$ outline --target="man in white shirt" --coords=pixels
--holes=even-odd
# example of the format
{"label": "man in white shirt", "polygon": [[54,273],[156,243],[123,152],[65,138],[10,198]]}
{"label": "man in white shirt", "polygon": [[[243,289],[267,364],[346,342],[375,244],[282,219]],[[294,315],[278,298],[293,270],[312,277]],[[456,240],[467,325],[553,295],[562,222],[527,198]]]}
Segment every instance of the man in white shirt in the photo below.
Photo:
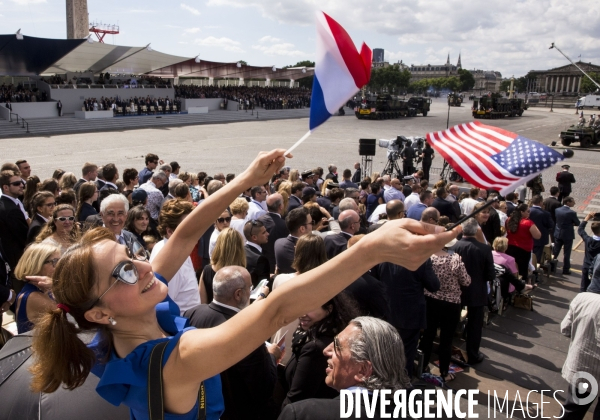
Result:
{"label": "man in white shirt", "polygon": [[460,202],[461,213],[467,215],[471,214],[474,208],[479,202],[477,199],[480,195],[480,188],[472,188],[469,193],[469,197],[463,199],[461,203]]}
{"label": "man in white shirt", "polygon": [[[169,282],[168,293],[171,298],[179,306],[181,315],[187,310],[201,304],[199,291],[194,268],[189,255],[177,272]],[[166,244],[168,240],[173,234],[177,227],[193,210],[193,205],[188,202],[180,200],[170,200],[165,203],[160,213],[158,229],[165,239],[157,243],[154,247],[151,254],[150,263],[159,254]]]}
{"label": "man in white shirt", "polygon": [[404,201],[405,197],[402,191],[402,183],[399,178],[395,178],[390,181],[390,185],[389,188],[385,188],[385,184],[384,187],[385,190],[383,194],[385,203],[393,200],[397,200]]}
{"label": "man in white shirt", "polygon": [[246,217],[246,221],[255,220],[267,213],[265,208],[266,204],[267,193],[266,189],[262,186],[256,186],[251,189],[251,196],[252,198],[249,204],[249,209]]}
{"label": "man in white shirt", "polygon": [[412,206],[420,203],[421,202],[420,197],[421,188],[420,184],[416,183],[414,183],[411,187],[412,192],[404,201],[405,211],[409,212],[408,211]]}
{"label": "man in white shirt", "polygon": [[160,188],[168,182],[168,177],[166,173],[162,171],[155,171],[152,175],[151,180],[141,185],[140,188],[146,191],[148,195],[147,208],[150,212],[151,216],[154,220],[158,219],[164,196],[160,190]]}

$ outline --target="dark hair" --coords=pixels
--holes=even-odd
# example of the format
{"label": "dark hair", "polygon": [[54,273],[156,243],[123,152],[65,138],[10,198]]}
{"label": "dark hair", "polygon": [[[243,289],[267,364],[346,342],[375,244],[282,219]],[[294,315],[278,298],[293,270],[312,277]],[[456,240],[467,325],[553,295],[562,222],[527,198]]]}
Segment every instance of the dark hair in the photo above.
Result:
{"label": "dark hair", "polygon": [[445,198],[443,197],[447,196],[447,192],[445,188],[446,187],[439,187],[436,191],[436,197],[441,198]]}
{"label": "dark hair", "polygon": [[138,175],[138,171],[136,169],[132,168],[128,168],[123,171],[122,177],[123,181],[126,185],[127,185],[131,182],[135,180],[135,179]]}
{"label": "dark hair", "polygon": [[52,177],[54,179],[58,181],[59,181],[61,177],[62,177],[65,172],[64,170],[60,169],[56,169],[53,174]]}
{"label": "dark hair", "polygon": [[[142,205],[136,205],[129,210],[125,224],[124,229],[130,232],[138,234],[136,233],[134,224],[135,220],[141,219],[142,215],[146,215],[150,221],[151,220],[151,216],[149,211]],[[146,230],[146,231],[141,233],[140,236],[148,235],[152,235],[150,228],[150,224]]]}
{"label": "dark hair", "polygon": [[47,199],[50,198],[54,198],[54,196],[51,192],[47,191],[41,191],[43,192],[39,192],[35,193],[35,194],[31,200],[31,216],[35,215],[38,211],[38,207],[42,206]]}
{"label": "dark hair", "polygon": [[319,205],[316,203],[311,203],[314,205],[309,205],[307,206],[309,213],[311,216],[313,223],[314,227],[324,216],[324,215],[321,210]]}
{"label": "dark hair", "polygon": [[368,180],[365,179],[360,182],[360,187],[362,190],[366,190],[369,187],[370,183]]}
{"label": "dark hair", "polygon": [[371,189],[371,193],[376,195],[377,193],[378,195],[380,188],[381,190],[381,184],[378,183],[378,182],[374,182],[370,184]]}
{"label": "dark hair", "polygon": [[563,198],[562,204],[565,205],[570,202],[573,202],[574,200],[574,198],[570,196],[568,196]]}
{"label": "dark hair", "polygon": [[507,201],[511,201],[511,202],[516,198],[516,194],[514,192],[510,192],[512,193],[508,193],[505,197],[506,202]]}
{"label": "dark hair", "polygon": [[205,172],[198,172],[197,175],[198,181],[200,186],[202,186],[207,177],[207,173]]}
{"label": "dark hair", "polygon": [[292,267],[300,274],[311,270],[323,264],[328,260],[325,246],[323,238],[318,235],[304,235],[297,240]]}
{"label": "dark hair", "polygon": [[225,179],[227,183],[228,183],[235,178],[235,174],[233,173],[229,173],[227,174]]}
{"label": "dark hair", "polygon": [[172,172],[176,172],[177,170],[181,168],[181,166],[177,163],[179,162],[174,161],[170,163],[171,169],[172,167]]}
{"label": "dark hair", "polygon": [[307,224],[307,220],[309,212],[306,208],[302,207],[297,207],[299,208],[294,209],[287,214],[285,221],[286,221],[286,225],[290,233],[298,231],[301,227]]}
{"label": "dark hair", "polygon": [[550,195],[554,196],[555,195],[558,193],[559,193],[559,188],[556,186],[552,186],[550,189]]}
{"label": "dark hair", "polygon": [[55,195],[57,195],[59,189],[59,185],[57,180],[53,178],[51,178],[43,181],[40,187],[39,191],[49,191],[53,193]]}
{"label": "dark hair", "polygon": [[532,197],[531,203],[534,205],[539,205],[543,203],[543,198],[541,195],[537,194]]}
{"label": "dark hair", "polygon": [[[33,196],[37,193],[40,186],[40,179],[35,175],[31,175],[33,176],[28,177],[26,181],[25,190],[23,198],[23,202],[24,206],[27,211],[32,211],[31,208],[32,200]],[[35,211],[29,215],[32,216],[34,215]]]}
{"label": "dark hair", "polygon": [[261,186],[255,186],[251,188],[251,196],[253,199],[261,192],[263,187]]}
{"label": "dark hair", "polygon": [[185,200],[188,196],[190,194],[190,190],[189,187],[185,182],[181,182],[176,186],[174,190],[175,195],[174,193],[175,198],[183,199]]}
{"label": "dark hair", "polygon": [[75,216],[77,221],[79,221],[79,217],[84,203],[88,200],[93,197],[97,190],[96,184],[92,181],[81,183],[79,190],[79,196],[77,208]]}
{"label": "dark hair", "polygon": [[118,171],[116,165],[112,163],[109,163],[103,167],[103,175],[105,180],[110,181],[112,182],[115,177],[116,176]]}
{"label": "dark hair", "polygon": [[297,181],[292,184],[291,189],[292,194],[294,194],[298,192],[303,190],[305,186],[303,182],[299,181]]}
{"label": "dark hair", "polygon": [[76,195],[74,189],[70,189],[65,191],[65,190],[61,191],[61,194],[57,197],[56,198],[56,204],[58,205],[63,204],[76,205],[77,201]]}
{"label": "dark hair", "polygon": [[329,197],[332,202],[336,201],[337,199],[341,199],[340,200],[344,198],[344,190],[340,188],[335,188],[331,190],[329,194]]}
{"label": "dark hair", "polygon": [[262,222],[258,220],[253,220],[255,221],[247,221],[244,226],[243,229],[243,233],[246,240],[250,241],[253,234],[255,228],[260,228],[264,226]]}
{"label": "dark hair", "polygon": [[520,222],[522,219],[522,213],[528,210],[528,206],[525,204],[520,204],[513,210],[510,217],[506,223],[507,229],[509,231],[512,233],[516,233],[518,229]]}
{"label": "dark hair", "polygon": [[469,192],[469,196],[474,199],[478,197],[480,192],[480,189],[475,187],[476,188],[471,188]]}
{"label": "dark hair", "polygon": [[150,162],[157,162],[159,161],[159,157],[157,155],[150,153],[145,156],[145,163],[146,167]]}
{"label": "dark hair", "polygon": [[428,197],[432,195],[431,191],[426,190],[422,190],[419,195],[420,201],[422,202],[428,198]]}
{"label": "dark hair", "polygon": [[335,334],[337,334],[344,330],[351,320],[359,316],[360,316],[360,310],[356,301],[346,293],[342,292],[337,295],[321,306],[324,310],[329,311],[328,315],[326,317],[312,325],[308,331],[308,339],[315,339],[321,332],[329,330]]}
{"label": "dark hair", "polygon": [[350,169],[344,169],[343,174],[343,178],[350,178],[352,175],[352,173]]}

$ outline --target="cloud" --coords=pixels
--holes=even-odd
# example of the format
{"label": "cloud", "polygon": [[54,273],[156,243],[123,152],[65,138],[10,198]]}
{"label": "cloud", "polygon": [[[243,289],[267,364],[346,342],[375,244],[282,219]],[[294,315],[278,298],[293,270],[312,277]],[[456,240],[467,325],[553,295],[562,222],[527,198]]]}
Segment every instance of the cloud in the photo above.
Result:
{"label": "cloud", "polygon": [[11,0],[12,2],[17,4],[20,5],[28,5],[37,4],[46,3],[46,0]]}
{"label": "cloud", "polygon": [[128,13],[141,14],[153,14],[158,12],[156,10],[144,9],[132,9],[128,11]]}
{"label": "cloud", "polygon": [[195,28],[188,28],[184,30],[184,34],[194,34],[199,32],[202,30],[198,27],[193,27]]}
{"label": "cloud", "polygon": [[181,3],[180,5],[181,9],[185,10],[197,16],[200,15],[200,11],[184,3]]}
{"label": "cloud", "polygon": [[308,56],[308,54],[299,50],[295,49],[294,44],[288,43],[281,43],[267,46],[263,45],[253,45],[252,48],[260,51],[269,56],[279,56],[300,57],[304,57]]}
{"label": "cloud", "polygon": [[200,37],[193,42],[197,45],[209,47],[218,47],[230,52],[244,52],[244,50],[240,47],[241,43],[225,37],[217,38],[213,36],[209,36],[209,37],[201,39]]}
{"label": "cloud", "polygon": [[259,39],[260,44],[261,43],[272,43],[281,42],[282,40],[278,38],[270,36],[265,36]]}

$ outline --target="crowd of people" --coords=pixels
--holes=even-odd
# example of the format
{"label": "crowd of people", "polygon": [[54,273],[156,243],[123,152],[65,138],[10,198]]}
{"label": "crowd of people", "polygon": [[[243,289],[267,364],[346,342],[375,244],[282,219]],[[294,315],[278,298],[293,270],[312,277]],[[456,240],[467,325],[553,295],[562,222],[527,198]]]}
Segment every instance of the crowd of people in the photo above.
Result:
{"label": "crowd of people", "polygon": [[175,95],[179,98],[224,98],[230,101],[238,102],[248,109],[253,109],[259,107],[266,109],[297,109],[310,107],[311,90],[304,88],[261,87],[231,86],[222,87],[212,86],[180,85],[175,86]]}
{"label": "crowd of people", "polygon": [[[571,184],[576,181],[565,164],[545,198],[539,187],[526,203],[516,194],[473,188],[461,194],[459,185],[428,181],[421,170],[401,180],[377,173],[363,176],[359,163],[339,174],[335,164],[301,171],[286,166],[282,150],[262,154],[241,174],[187,173],[175,160],[167,164],[155,154],[146,154],[144,168],[118,168],[113,164],[84,163],[80,175],[57,170],[52,178],[39,180],[26,160],[3,164],[0,176],[0,259],[0,299],[3,311],[14,311],[19,333],[35,329],[32,389],[39,392],[54,392],[60,385],[76,389],[91,373],[101,377],[97,392],[113,404],[126,403],[136,418],[147,418],[149,398],[144,377],[152,369],[149,355],[157,343],[166,345],[162,371],[164,410],[196,418],[201,409],[209,419],[338,418],[340,406],[334,398],[344,389],[411,389],[415,375],[441,386],[455,379],[450,369],[454,334],[461,320],[461,309],[467,308],[465,363],[472,366],[486,360],[480,349],[485,310],[496,311],[491,287],[497,277],[507,305],[511,294],[535,289],[544,258],[554,261],[563,253],[562,274],[569,274],[575,226],[586,244],[581,289],[586,299],[598,299],[600,277],[594,257],[600,252],[600,222],[592,222],[592,236],[584,232],[592,213],[581,224],[572,208]],[[579,344],[570,348],[563,374],[569,380],[582,362],[577,352],[599,356],[590,341],[581,343],[581,327],[571,319],[587,307],[583,301],[563,321],[563,332]],[[77,322],[79,330],[96,332],[96,339],[87,346],[81,341],[67,314]],[[565,418],[582,418],[581,408],[567,401]],[[439,329],[438,369],[428,368]],[[416,361],[419,348],[425,356],[425,371],[417,371]],[[198,404],[199,391],[207,405]],[[459,227],[446,229],[461,219]]]}
{"label": "crowd of people", "polygon": [[0,102],[7,104],[13,103],[30,102],[43,102],[48,100],[47,95],[45,91],[33,90],[24,87],[23,85],[19,84],[15,86],[11,84],[7,85],[3,83],[0,87]]}
{"label": "crowd of people", "polygon": [[[133,98],[128,99],[102,97],[100,99],[94,98],[86,98],[83,103],[83,108],[87,111],[93,111],[112,110],[116,114],[120,107],[124,113],[126,108],[130,109],[129,113],[136,113],[139,115],[150,112],[166,114],[167,113],[179,112],[181,108],[181,103],[179,99],[172,100],[167,96],[163,98],[151,98],[148,95],[146,98],[134,96]],[[146,105],[146,112],[142,109]],[[154,111],[151,111],[151,107],[154,107]]]}

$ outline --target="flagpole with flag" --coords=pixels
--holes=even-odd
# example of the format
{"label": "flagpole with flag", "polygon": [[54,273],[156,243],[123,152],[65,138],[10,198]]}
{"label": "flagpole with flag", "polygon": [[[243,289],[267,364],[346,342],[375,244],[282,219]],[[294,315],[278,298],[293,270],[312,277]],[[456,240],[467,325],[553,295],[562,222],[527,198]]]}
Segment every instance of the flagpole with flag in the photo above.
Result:
{"label": "flagpole with flag", "polygon": [[370,80],[372,60],[372,50],[363,42],[360,53],[349,35],[340,24],[323,12],[317,12],[317,53],[310,108],[309,131],[286,151],[286,155],[299,146],[314,130],[328,119]]}

